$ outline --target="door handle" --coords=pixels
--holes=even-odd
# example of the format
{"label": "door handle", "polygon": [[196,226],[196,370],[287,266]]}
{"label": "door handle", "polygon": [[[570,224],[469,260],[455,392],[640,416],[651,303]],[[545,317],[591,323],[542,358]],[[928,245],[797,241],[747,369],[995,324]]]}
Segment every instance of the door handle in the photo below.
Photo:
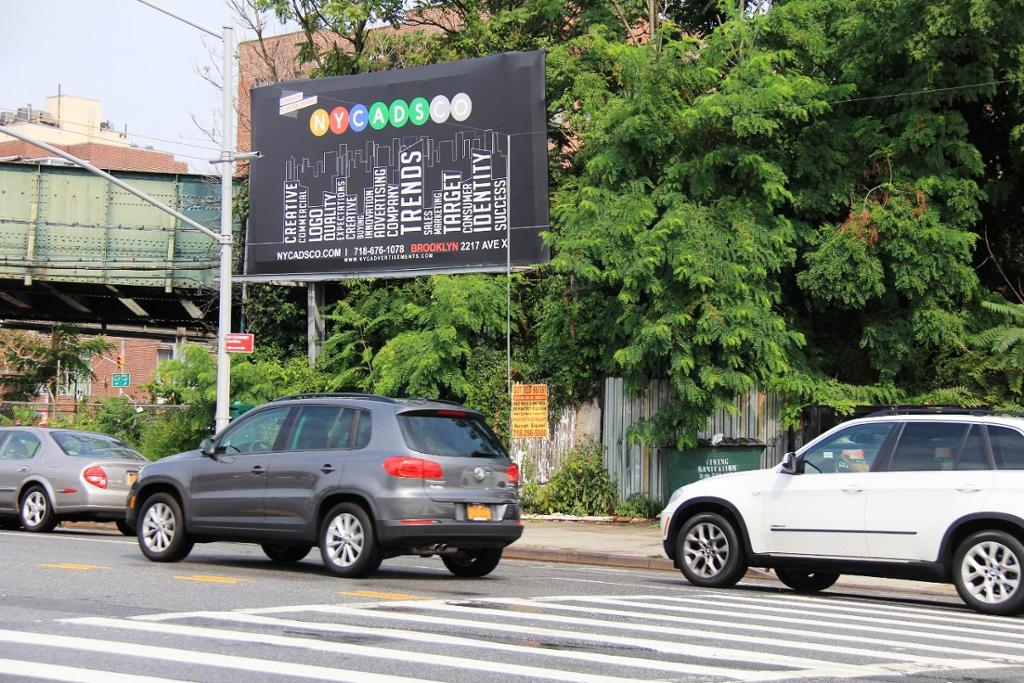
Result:
{"label": "door handle", "polygon": [[257,465],[252,468],[251,473],[255,475],[260,475],[265,473],[264,467]]}
{"label": "door handle", "polygon": [[859,493],[863,491],[862,487],[858,485],[851,484],[840,488],[845,493]]}
{"label": "door handle", "polygon": [[18,472],[24,472],[28,471],[29,468],[27,466],[23,466],[18,469]]}
{"label": "door handle", "polygon": [[321,469],[321,473],[327,474],[331,473],[335,471],[335,469],[332,465],[328,464],[325,464]]}
{"label": "door handle", "polygon": [[965,493],[971,493],[978,492],[982,489],[976,485],[970,484],[966,484],[956,487],[957,491]]}

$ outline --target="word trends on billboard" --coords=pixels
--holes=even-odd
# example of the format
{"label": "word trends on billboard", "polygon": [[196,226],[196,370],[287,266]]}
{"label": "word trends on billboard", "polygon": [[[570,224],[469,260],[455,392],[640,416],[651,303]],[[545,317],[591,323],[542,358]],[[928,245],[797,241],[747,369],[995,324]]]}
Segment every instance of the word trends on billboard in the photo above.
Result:
{"label": "word trends on billboard", "polygon": [[509,257],[514,268],[548,262],[549,256],[540,234],[548,228],[547,177],[543,52],[501,54],[479,59],[389,72],[281,83],[252,90],[252,143],[264,156],[250,165],[250,202],[245,271],[249,279],[310,280],[365,276],[396,276],[473,271],[502,272]]}

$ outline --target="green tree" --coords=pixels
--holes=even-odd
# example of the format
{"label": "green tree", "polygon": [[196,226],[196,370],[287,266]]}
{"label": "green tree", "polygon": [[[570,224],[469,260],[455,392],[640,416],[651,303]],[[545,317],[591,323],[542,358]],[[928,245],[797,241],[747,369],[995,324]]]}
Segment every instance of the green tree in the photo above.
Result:
{"label": "green tree", "polygon": [[83,339],[73,325],[59,324],[53,327],[48,341],[23,333],[9,332],[0,338],[0,346],[7,368],[14,376],[7,382],[7,396],[22,399],[34,397],[41,390],[50,397],[57,396],[58,384],[67,378],[73,382],[95,379],[91,363],[94,356],[102,354],[111,349],[112,345],[102,336]]}

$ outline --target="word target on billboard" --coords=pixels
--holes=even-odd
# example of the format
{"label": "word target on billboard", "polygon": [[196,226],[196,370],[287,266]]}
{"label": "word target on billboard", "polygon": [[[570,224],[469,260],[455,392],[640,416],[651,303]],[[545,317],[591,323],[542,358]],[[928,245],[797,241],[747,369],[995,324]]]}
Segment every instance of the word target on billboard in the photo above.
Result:
{"label": "word target on billboard", "polygon": [[378,101],[367,107],[358,103],[349,109],[343,106],[336,107],[329,112],[321,107],[310,114],[309,127],[312,134],[318,137],[324,136],[329,132],[339,136],[347,131],[362,132],[368,125],[375,130],[381,130],[389,125],[396,128],[402,128],[408,123],[418,126],[424,125],[428,120],[440,125],[451,119],[458,122],[466,121],[472,113],[472,99],[465,93],[458,93],[450,99],[443,95],[438,95],[428,102],[424,97],[418,97],[409,102],[399,98],[388,104]]}

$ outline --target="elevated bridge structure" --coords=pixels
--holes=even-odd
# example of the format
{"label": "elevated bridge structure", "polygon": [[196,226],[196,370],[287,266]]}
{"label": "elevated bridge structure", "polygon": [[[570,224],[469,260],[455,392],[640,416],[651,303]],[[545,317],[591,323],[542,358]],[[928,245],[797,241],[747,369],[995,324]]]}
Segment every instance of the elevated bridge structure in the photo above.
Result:
{"label": "elevated bridge structure", "polygon": [[[207,337],[216,336],[219,245],[213,239],[103,179],[75,167],[38,164],[0,163],[0,319],[5,327],[32,327],[50,322],[72,322],[88,330],[138,333],[146,336]],[[114,175],[214,231],[220,220],[220,181],[201,176],[117,171]]]}

